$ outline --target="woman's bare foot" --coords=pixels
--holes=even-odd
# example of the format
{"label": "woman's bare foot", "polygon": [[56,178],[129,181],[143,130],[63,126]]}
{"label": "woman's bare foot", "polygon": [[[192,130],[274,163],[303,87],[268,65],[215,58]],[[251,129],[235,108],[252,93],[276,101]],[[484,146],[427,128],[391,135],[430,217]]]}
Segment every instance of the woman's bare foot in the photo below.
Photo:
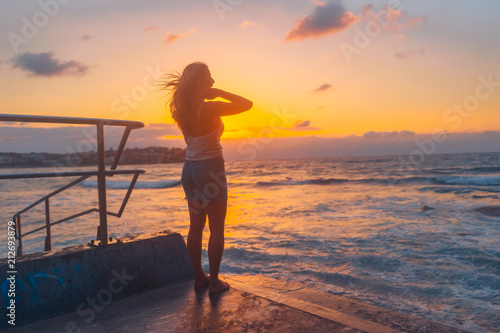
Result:
{"label": "woman's bare foot", "polygon": [[221,280],[217,280],[214,282],[210,282],[209,290],[209,294],[214,294],[222,291],[227,290],[230,288],[229,284]]}
{"label": "woman's bare foot", "polygon": [[202,276],[195,278],[194,286],[195,288],[199,288],[207,286],[210,282],[210,278],[209,275],[205,274],[202,275]]}

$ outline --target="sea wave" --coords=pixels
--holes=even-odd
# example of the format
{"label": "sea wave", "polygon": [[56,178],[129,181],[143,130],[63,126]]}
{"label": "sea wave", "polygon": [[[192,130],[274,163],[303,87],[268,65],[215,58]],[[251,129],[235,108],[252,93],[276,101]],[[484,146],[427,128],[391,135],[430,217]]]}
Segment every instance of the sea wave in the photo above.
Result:
{"label": "sea wave", "polygon": [[343,183],[351,181],[347,179],[325,178],[320,177],[320,178],[311,179],[303,180],[293,180],[289,179],[280,181],[262,181],[256,182],[256,186],[265,186],[288,185],[325,185],[338,184]]}
{"label": "sea wave", "polygon": [[[177,186],[181,184],[181,180],[164,180],[162,181],[139,181],[135,183],[134,189],[162,189],[169,188]],[[130,181],[120,181],[106,180],[106,187],[109,189],[128,189],[130,185]],[[88,187],[97,188],[97,180],[88,180],[84,181],[80,184],[84,187]]]}
{"label": "sea wave", "polygon": [[490,173],[496,172],[496,173],[500,172],[500,166],[485,166],[481,167],[475,167],[466,169],[463,171],[476,172]]}
{"label": "sea wave", "polygon": [[378,185],[406,185],[410,184],[435,185],[486,186],[496,186],[500,185],[500,176],[477,176],[473,177],[457,176],[423,177],[422,177],[415,176],[411,177],[400,177],[378,178],[347,179],[335,178],[313,178],[302,180],[295,180],[291,179],[268,181],[260,181],[255,183],[256,186],[283,186],[306,185],[335,185],[349,183],[356,183]]}
{"label": "sea wave", "polygon": [[427,173],[436,174],[448,174],[446,175],[465,173],[500,173],[500,166],[491,166],[469,167],[462,167],[458,166],[456,167],[447,167],[443,168],[435,167],[422,170]]}
{"label": "sea wave", "polygon": [[443,177],[436,177],[436,181],[443,182],[447,185],[464,185],[485,186],[495,186],[500,185],[500,176],[470,176],[464,177],[466,176],[447,176]]}

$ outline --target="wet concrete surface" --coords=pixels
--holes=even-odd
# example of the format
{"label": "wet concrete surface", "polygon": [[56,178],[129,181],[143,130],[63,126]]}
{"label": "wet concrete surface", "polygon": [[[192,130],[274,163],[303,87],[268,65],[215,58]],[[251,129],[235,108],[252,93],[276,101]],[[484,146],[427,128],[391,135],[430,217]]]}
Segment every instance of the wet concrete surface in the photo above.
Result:
{"label": "wet concrete surface", "polygon": [[233,287],[252,292],[257,295],[262,296],[304,311],[316,314],[329,319],[357,329],[364,332],[447,332],[451,333],[464,331],[429,321],[425,318],[403,314],[398,312],[370,305],[348,298],[334,295],[305,287],[299,283],[271,278],[263,276],[246,276],[240,275],[231,277]]}
{"label": "wet concrete surface", "polygon": [[70,313],[62,316],[47,319],[8,330],[6,332],[107,332],[286,332],[459,332],[461,331],[430,322],[424,319],[400,314],[336,296],[305,288],[293,283],[259,276],[228,276],[224,278],[232,285],[230,290],[214,295],[208,295],[208,289],[194,290],[192,281],[139,294],[114,301],[107,305]]}

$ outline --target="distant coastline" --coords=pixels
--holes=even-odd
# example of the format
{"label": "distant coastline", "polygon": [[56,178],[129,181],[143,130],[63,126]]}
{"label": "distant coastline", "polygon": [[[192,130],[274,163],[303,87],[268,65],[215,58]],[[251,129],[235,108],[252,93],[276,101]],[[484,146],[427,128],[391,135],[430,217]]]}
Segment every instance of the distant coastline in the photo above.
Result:
{"label": "distant coastline", "polygon": [[[4,153],[0,152],[0,168],[18,168],[41,167],[68,167],[91,166],[97,166],[97,153],[94,151],[60,154],[54,153],[12,153]],[[179,163],[184,162],[186,150],[181,148],[153,147],[146,148],[134,148],[124,149],[118,165],[147,164],[156,164]],[[106,164],[109,165],[113,162],[116,151],[112,149],[106,150]]]}

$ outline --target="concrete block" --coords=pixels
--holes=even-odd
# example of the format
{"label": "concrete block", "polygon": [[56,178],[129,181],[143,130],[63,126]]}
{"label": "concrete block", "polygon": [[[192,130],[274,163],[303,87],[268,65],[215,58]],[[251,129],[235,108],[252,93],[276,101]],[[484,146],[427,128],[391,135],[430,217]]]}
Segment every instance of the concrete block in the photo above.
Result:
{"label": "concrete block", "polygon": [[[184,240],[179,233],[162,232],[157,234],[143,235],[126,239],[121,243],[98,247],[85,245],[21,256],[16,259],[15,290],[15,320],[16,326],[41,319],[75,311],[85,319],[91,320],[94,315],[114,300],[122,298],[142,292],[167,286],[193,279],[193,273]],[[1,328],[11,327],[8,307],[11,298],[8,294],[10,283],[7,274],[1,281],[1,301],[4,311],[1,322]],[[0,259],[0,270],[3,276],[9,271],[7,259]]]}

